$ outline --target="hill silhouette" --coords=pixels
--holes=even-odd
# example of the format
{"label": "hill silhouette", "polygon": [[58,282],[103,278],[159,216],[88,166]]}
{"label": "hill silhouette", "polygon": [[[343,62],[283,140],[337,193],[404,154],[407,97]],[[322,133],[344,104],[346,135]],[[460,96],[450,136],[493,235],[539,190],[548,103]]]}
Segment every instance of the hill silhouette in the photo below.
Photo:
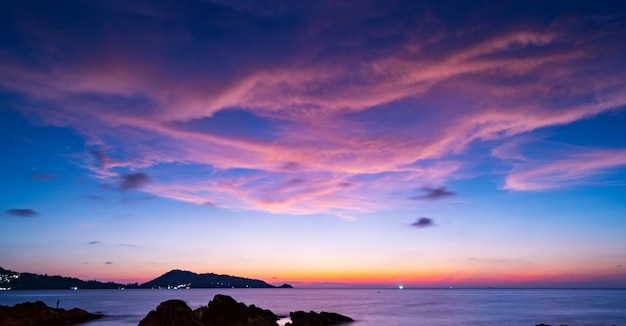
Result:
{"label": "hill silhouette", "polygon": [[[188,271],[178,270],[172,270],[150,281],[140,285],[136,283],[132,284],[122,284],[111,282],[105,283],[93,280],[86,281],[71,277],[41,275],[30,273],[20,273],[4,269],[0,266],[0,288],[15,290],[33,290],[66,289],[75,288],[84,289],[155,288],[183,288],[188,287],[195,288],[278,288],[269,284],[261,280],[225,275],[220,275],[212,273],[199,274]],[[282,284],[279,288],[292,288],[287,284]]]}
{"label": "hill silhouette", "polygon": [[[139,288],[162,288],[183,287],[188,286],[192,288],[277,288],[261,280],[226,275],[222,275],[211,273],[198,274],[193,272],[181,270],[172,270],[148,282],[141,284]],[[284,285],[280,287],[292,287]]]}
{"label": "hill silhouette", "polygon": [[76,278],[59,276],[58,275],[52,276],[29,273],[20,273],[4,269],[0,266],[0,287],[6,288],[10,288],[13,290],[37,290],[60,289],[69,289],[73,287],[84,289],[116,289],[126,287],[126,285],[110,282],[104,283],[93,280],[87,281],[81,280]]}

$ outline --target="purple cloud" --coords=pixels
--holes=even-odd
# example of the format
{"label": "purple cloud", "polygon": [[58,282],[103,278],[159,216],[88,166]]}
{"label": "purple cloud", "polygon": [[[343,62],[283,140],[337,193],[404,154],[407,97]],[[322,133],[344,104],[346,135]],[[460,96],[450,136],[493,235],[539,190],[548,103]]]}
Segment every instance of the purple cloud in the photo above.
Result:
{"label": "purple cloud", "polygon": [[150,182],[148,175],[144,173],[139,172],[137,173],[124,174],[120,176],[120,181],[118,189],[122,191],[126,191],[141,188]]}
{"label": "purple cloud", "polygon": [[429,227],[434,226],[434,220],[430,218],[426,217],[419,217],[415,222],[411,224],[412,227],[421,228]]}
{"label": "purple cloud", "polygon": [[455,195],[455,193],[446,189],[446,187],[432,188],[428,187],[424,187],[420,189],[425,193],[421,195],[411,197],[411,199],[416,200],[437,200]]}

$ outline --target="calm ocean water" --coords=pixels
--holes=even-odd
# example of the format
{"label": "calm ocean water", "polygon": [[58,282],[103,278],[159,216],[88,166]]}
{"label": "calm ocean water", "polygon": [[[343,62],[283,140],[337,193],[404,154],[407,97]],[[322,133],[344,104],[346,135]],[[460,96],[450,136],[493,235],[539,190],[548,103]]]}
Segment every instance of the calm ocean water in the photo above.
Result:
{"label": "calm ocean water", "polygon": [[188,290],[103,290],[0,291],[0,305],[12,305],[20,302],[41,300],[53,307],[60,298],[60,307],[67,309],[77,307],[92,312],[100,312],[106,315],[102,320],[85,324],[90,326],[121,325],[135,325],[161,302],[170,299],[182,299],[193,309],[206,304],[214,295],[219,293],[232,296],[238,301],[268,309],[279,315],[298,310],[331,311],[348,315],[356,320],[351,326],[414,325],[436,326],[481,325],[533,326],[539,322],[553,325],[592,326],[608,325],[626,326],[626,290],[502,289],[390,289],[386,290],[366,289],[192,289]]}

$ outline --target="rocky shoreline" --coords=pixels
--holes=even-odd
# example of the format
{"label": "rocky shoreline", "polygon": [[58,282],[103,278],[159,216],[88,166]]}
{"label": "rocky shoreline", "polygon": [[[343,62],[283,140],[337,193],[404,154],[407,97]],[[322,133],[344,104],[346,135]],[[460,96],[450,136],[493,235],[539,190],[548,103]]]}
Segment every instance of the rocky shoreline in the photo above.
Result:
{"label": "rocky shoreline", "polygon": [[[138,326],[278,326],[278,320],[288,316],[279,316],[268,310],[238,302],[230,296],[218,294],[205,306],[192,310],[183,300],[168,300],[161,303],[155,309],[151,311],[139,322]],[[48,307],[44,302],[39,301],[17,304],[12,307],[0,306],[0,326],[31,326],[35,325],[58,326],[82,323],[103,317],[103,314],[95,314],[76,308],[68,310]],[[328,326],[341,324],[353,321],[352,318],[334,312],[312,312],[297,311],[289,313],[291,321],[286,323],[285,326]]]}
{"label": "rocky shoreline", "polygon": [[48,307],[44,302],[40,301],[28,302],[17,304],[12,307],[0,306],[0,325],[5,326],[31,326],[36,325],[57,326],[77,324],[97,319],[102,318],[103,314],[94,314],[81,309],[75,308],[68,310]]}
{"label": "rocky shoreline", "polygon": [[[355,321],[351,318],[337,313],[323,311],[318,313],[313,311],[308,312],[300,311],[290,312],[290,316],[279,316],[268,310],[238,302],[230,296],[218,294],[206,305],[193,310],[183,300],[168,300],[161,303],[151,311],[139,322],[138,326],[279,326],[278,321],[289,317],[290,321],[284,326],[325,326],[338,325]],[[35,325],[60,326],[82,323],[102,318],[102,314],[89,312],[76,308],[68,310],[48,307],[43,301],[16,304],[12,307],[0,306],[0,326],[31,326]],[[534,326],[551,326],[542,323]]]}
{"label": "rocky shoreline", "polygon": [[[149,312],[145,318],[139,322],[139,326],[161,326],[168,325],[193,326],[278,326],[278,321],[281,317],[268,310],[238,302],[229,296],[218,294],[205,306],[192,311],[183,300],[170,300],[163,302],[154,310]],[[285,326],[325,326],[336,325],[353,321],[352,318],[340,314],[329,312],[312,312],[297,311],[289,313],[291,321],[286,323]]]}

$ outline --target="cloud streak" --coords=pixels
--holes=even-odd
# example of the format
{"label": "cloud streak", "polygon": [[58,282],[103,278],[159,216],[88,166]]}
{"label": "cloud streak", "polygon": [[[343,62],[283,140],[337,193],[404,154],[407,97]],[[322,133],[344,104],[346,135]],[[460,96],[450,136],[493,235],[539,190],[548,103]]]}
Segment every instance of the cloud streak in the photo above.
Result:
{"label": "cloud streak", "polygon": [[421,188],[421,190],[426,193],[425,194],[411,197],[411,199],[416,200],[437,200],[449,197],[455,195],[455,193],[446,189],[446,187],[432,188],[428,187]]}
{"label": "cloud streak", "polygon": [[626,150],[586,150],[547,162],[528,161],[517,164],[513,171],[506,178],[504,188],[509,190],[526,191],[533,191],[550,190],[565,187],[572,187],[609,173],[618,168],[622,168],[626,166]]}
{"label": "cloud streak", "polygon": [[32,209],[18,208],[12,208],[14,209],[9,209],[5,211],[6,214],[15,216],[20,217],[33,217],[39,215],[36,211]]}

